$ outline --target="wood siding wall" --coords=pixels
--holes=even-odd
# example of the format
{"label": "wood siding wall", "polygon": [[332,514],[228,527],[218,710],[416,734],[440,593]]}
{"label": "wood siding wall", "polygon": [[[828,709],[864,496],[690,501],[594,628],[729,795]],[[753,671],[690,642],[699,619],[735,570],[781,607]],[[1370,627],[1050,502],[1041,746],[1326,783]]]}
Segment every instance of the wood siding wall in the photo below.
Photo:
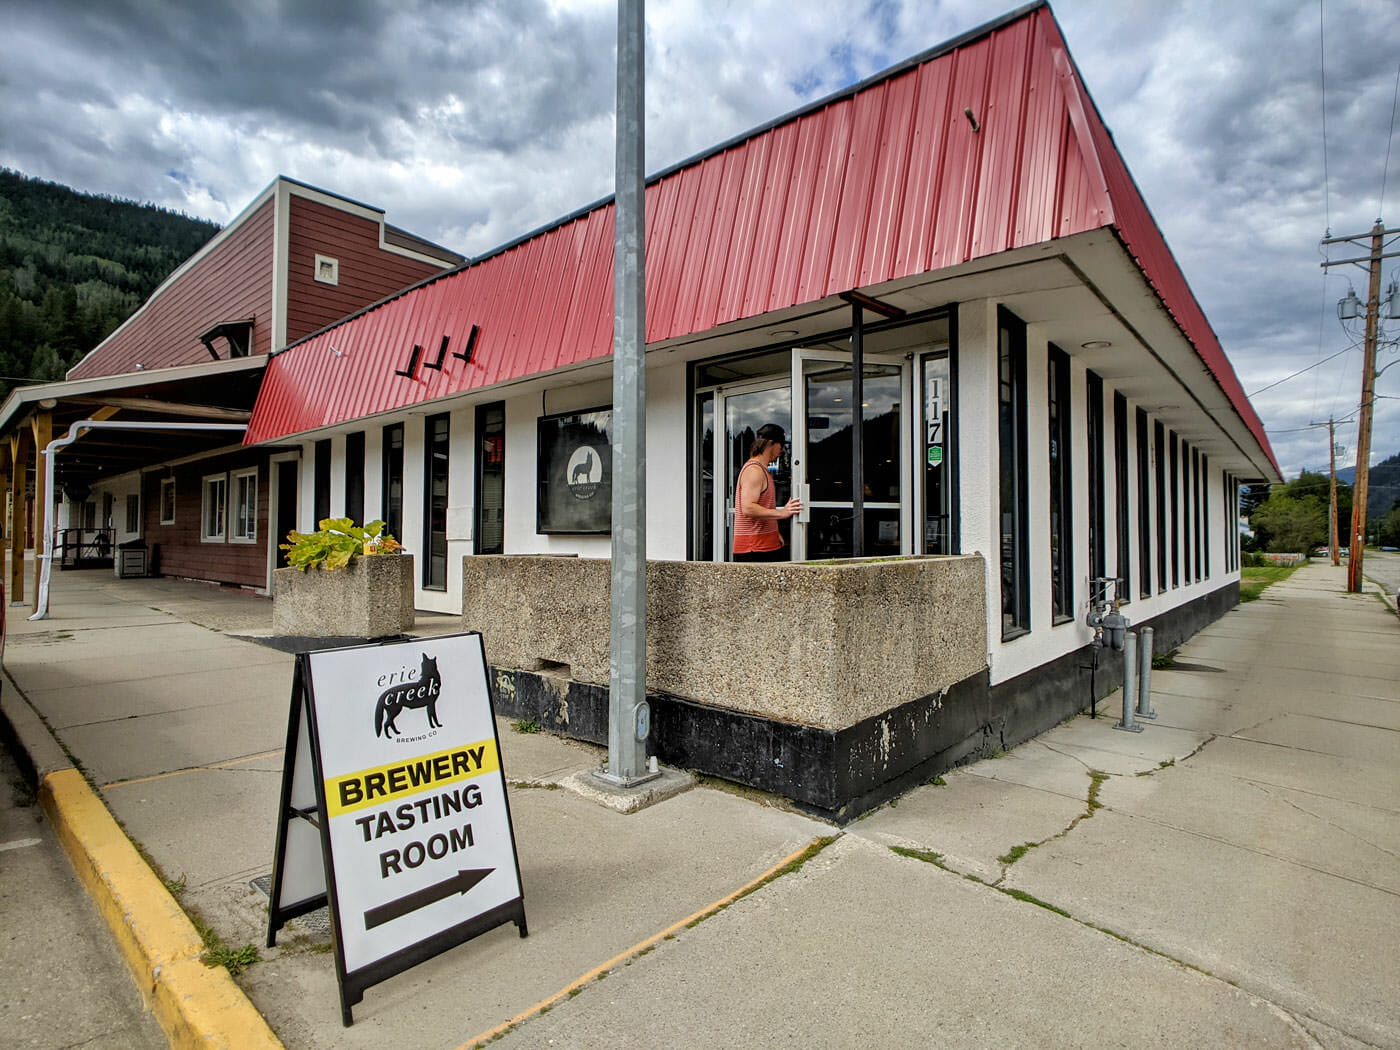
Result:
{"label": "wood siding wall", "polygon": [[[287,341],[293,342],[405,287],[441,271],[445,267],[421,262],[380,248],[380,223],[335,209],[319,202],[292,195],[290,201],[288,301],[287,306]],[[314,281],[316,254],[336,259],[339,267],[339,282],[336,286]]]}
{"label": "wood siding wall", "polygon": [[[68,373],[74,379],[133,372],[138,363],[147,369],[193,364],[211,360],[198,336],[219,322],[255,317],[251,354],[266,354],[271,350],[274,201],[271,197],[195,265],[153,296],[138,312]],[[216,345],[222,358],[228,351],[222,339]]]}
{"label": "wood siding wall", "polygon": [[[248,450],[174,468],[176,492],[176,511],[174,524],[161,524],[161,483],[171,472],[157,471],[146,474],[141,482],[145,537],[154,571],[163,575],[260,588],[267,587],[267,555],[269,495],[269,466],[266,453]],[[204,477],[241,470],[254,466],[258,467],[257,541],[251,544],[228,542],[227,535],[232,527],[232,514],[228,516],[225,541],[207,543],[201,540]]]}

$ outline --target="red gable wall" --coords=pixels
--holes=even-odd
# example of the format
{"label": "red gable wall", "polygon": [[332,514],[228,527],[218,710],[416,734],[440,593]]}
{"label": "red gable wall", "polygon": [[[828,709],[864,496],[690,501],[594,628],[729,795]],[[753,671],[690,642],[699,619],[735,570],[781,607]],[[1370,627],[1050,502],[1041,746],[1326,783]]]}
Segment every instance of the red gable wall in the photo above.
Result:
{"label": "red gable wall", "polygon": [[[147,369],[198,363],[212,359],[198,336],[217,322],[254,317],[252,354],[266,354],[271,350],[274,201],[270,196],[252,215],[160,289],[137,312],[67,374],[71,380],[132,372],[138,363]],[[227,352],[222,341],[215,344],[222,356]]]}
{"label": "red gable wall", "polygon": [[[295,341],[375,301],[442,271],[444,266],[425,263],[380,248],[380,223],[294,194],[290,195],[287,324],[287,341]],[[314,281],[315,256],[319,254],[336,259],[339,265],[339,285],[330,285]]]}

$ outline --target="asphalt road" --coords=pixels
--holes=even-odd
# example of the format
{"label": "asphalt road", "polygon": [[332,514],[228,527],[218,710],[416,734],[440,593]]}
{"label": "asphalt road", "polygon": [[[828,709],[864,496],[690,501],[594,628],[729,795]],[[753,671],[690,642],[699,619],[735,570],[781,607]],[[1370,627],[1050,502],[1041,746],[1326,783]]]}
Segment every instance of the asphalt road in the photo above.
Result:
{"label": "asphalt road", "polygon": [[1368,549],[1364,555],[1362,563],[1363,575],[1375,581],[1393,600],[1400,588],[1400,552],[1384,552]]}
{"label": "asphalt road", "polygon": [[68,861],[10,754],[0,745],[0,1046],[38,1050],[85,1047],[109,1050],[155,1050],[169,1046],[153,1018],[143,1010],[139,992],[125,970],[110,933],[73,874]]}

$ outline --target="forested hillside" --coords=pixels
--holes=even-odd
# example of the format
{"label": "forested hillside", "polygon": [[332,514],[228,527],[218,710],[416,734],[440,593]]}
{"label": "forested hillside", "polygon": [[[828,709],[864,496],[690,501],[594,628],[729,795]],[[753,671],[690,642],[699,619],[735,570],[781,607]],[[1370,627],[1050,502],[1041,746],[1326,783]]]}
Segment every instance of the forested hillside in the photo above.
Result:
{"label": "forested hillside", "polygon": [[218,225],[136,202],[85,194],[0,167],[0,399],[15,385],[63,378],[65,371],[128,317],[174,269],[219,231]]}

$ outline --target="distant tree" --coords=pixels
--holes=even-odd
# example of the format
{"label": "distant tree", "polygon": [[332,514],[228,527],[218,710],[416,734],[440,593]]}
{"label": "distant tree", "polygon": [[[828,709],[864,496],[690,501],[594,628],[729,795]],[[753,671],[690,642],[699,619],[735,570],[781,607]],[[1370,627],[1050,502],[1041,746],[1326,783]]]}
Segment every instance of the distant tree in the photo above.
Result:
{"label": "distant tree", "polygon": [[1296,500],[1283,492],[1276,492],[1252,514],[1250,521],[1261,549],[1271,552],[1305,552],[1327,541],[1328,537],[1327,503],[1312,494]]}
{"label": "distant tree", "polygon": [[50,380],[61,377],[144,302],[164,278],[219,231],[217,225],[139,203],[79,192],[0,167],[0,365],[0,389],[1,398],[18,382]]}
{"label": "distant tree", "polygon": [[1247,519],[1252,518],[1253,512],[1269,498],[1270,492],[1270,486],[1261,484],[1242,486],[1240,494],[1240,514]]}
{"label": "distant tree", "polygon": [[1383,546],[1391,546],[1400,547],[1400,500],[1397,500],[1386,514],[1377,523],[1379,544]]}
{"label": "distant tree", "polygon": [[[1289,498],[1302,499],[1311,496],[1319,500],[1325,511],[1330,502],[1330,475],[1303,470],[1297,478],[1280,486],[1275,486],[1273,491],[1280,491]],[[1337,485],[1338,523],[1339,538],[1344,539],[1352,516],[1353,498],[1353,489],[1352,485],[1338,478]]]}

